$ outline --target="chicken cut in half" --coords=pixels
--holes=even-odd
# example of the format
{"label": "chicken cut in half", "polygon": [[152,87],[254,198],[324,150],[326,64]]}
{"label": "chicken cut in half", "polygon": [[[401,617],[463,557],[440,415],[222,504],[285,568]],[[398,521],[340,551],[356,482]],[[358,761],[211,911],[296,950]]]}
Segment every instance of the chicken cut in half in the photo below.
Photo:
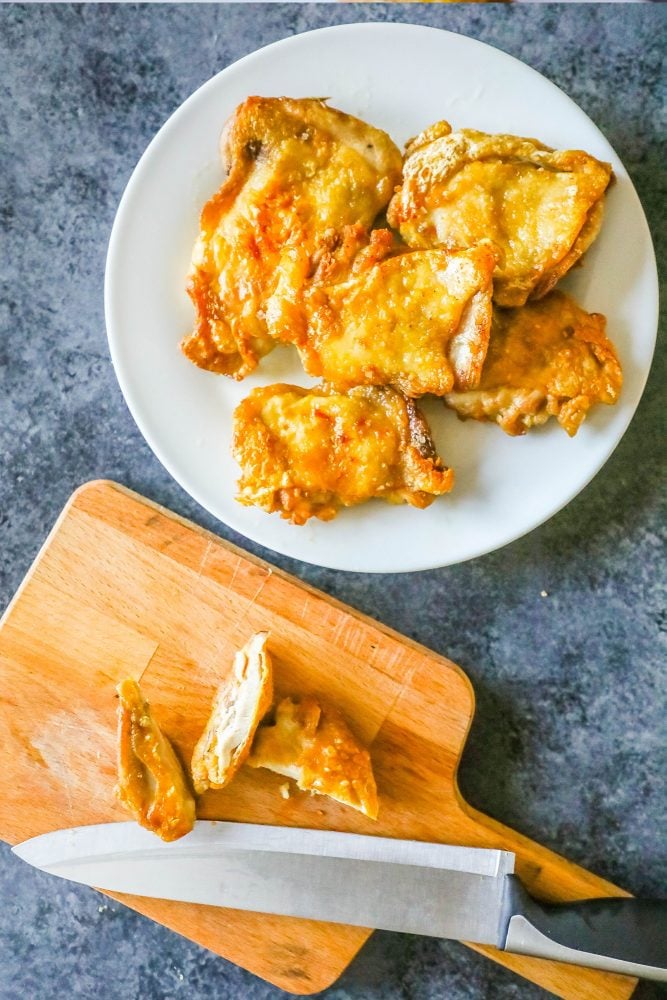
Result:
{"label": "chicken cut in half", "polygon": [[378,795],[369,752],[357,740],[340,712],[331,706],[322,704],[312,695],[295,699],[288,696],[279,702],[275,710],[275,722],[261,726],[258,730],[248,762],[251,767],[265,768],[295,780],[299,788],[320,795],[326,795],[345,805],[356,809],[375,820],[378,814]]}
{"label": "chicken cut in half", "polygon": [[343,394],[326,385],[309,390],[290,385],[278,384],[253,390],[234,412],[232,452],[241,468],[237,501],[276,513],[296,524],[304,524],[312,515],[326,521],[335,517],[340,508],[355,505],[375,497],[394,503],[408,503],[421,509],[430,505],[435,497],[451,490],[454,474],[437,458],[427,423],[413,401],[391,387],[356,387]]}
{"label": "chicken cut in half", "polygon": [[221,789],[229,783],[247,758],[257,726],[270,707],[273,697],[272,663],[267,647],[268,632],[258,632],[236,653],[230,675],[218,688],[207,725],[194,750],[191,767],[195,790],[200,794],[210,788]]}
{"label": "chicken cut in half", "polygon": [[165,841],[173,841],[191,832],[195,821],[195,802],[182,767],[169,741],[163,734],[155,721],[136,681],[127,678],[118,685],[119,704],[118,715],[118,782],[116,790],[119,799],[129,810],[140,825],[154,832]]}
{"label": "chicken cut in half", "polygon": [[222,133],[221,152],[228,178],[202,210],[199,236],[195,244],[187,288],[196,310],[194,330],[180,345],[186,356],[198,366],[240,379],[255,367],[259,358],[274,347],[274,336],[280,336],[280,308],[268,333],[265,310],[280,275],[285,298],[297,297],[303,284],[323,279],[345,266],[367,242],[369,231],[378,213],[385,208],[401,175],[402,155],[386,133],[329,106],[323,100],[251,97],[239,106]]}
{"label": "chicken cut in half", "polygon": [[446,121],[436,123],[407,145],[402,184],[389,205],[388,219],[411,247],[457,249],[472,246],[487,237],[499,248],[499,258],[494,275],[494,301],[500,306],[515,307],[547,294],[592,244],[601,226],[604,194],[612,179],[612,167],[581,150],[554,150],[533,139],[501,134],[493,135],[469,129],[453,132]]}
{"label": "chicken cut in half", "polygon": [[591,407],[597,403],[613,404],[617,401],[622,383],[622,370],[614,349],[605,333],[606,319],[601,314],[587,313],[565,294],[555,290],[545,298],[516,309],[495,309],[490,344],[478,389],[466,393],[452,392],[445,397],[445,403],[463,417],[494,421],[510,435],[520,435],[554,417],[571,437],[575,434]]}
{"label": "chicken cut in half", "polygon": [[304,296],[305,331],[297,345],[305,371],[343,389],[356,385],[393,385],[411,397],[430,393],[441,396],[454,388],[472,388],[478,383],[488,343],[492,306],[492,275],[497,257],[491,243],[482,244],[473,248],[456,252],[437,250],[401,253],[357,268],[347,280],[311,287]]}

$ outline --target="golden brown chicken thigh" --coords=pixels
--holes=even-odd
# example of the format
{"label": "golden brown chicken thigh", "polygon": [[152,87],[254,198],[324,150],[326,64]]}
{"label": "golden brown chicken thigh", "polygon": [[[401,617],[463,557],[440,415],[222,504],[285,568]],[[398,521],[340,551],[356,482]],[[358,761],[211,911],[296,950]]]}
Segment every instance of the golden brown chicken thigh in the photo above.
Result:
{"label": "golden brown chicken thigh", "polygon": [[599,314],[589,314],[563,293],[556,291],[543,299],[520,308],[494,311],[491,339],[479,387],[471,392],[447,394],[444,402],[464,417],[494,421],[509,434],[518,435],[554,416],[571,437],[575,434],[591,406],[597,403],[615,404],[623,382],[621,368],[613,347],[605,333],[606,318]]}
{"label": "golden brown chicken thigh", "polygon": [[194,331],[180,345],[187,357],[200,367],[242,379],[274,345],[274,337],[282,334],[276,318],[269,334],[265,310],[281,275],[285,297],[297,295],[304,283],[328,277],[366,245],[373,220],[387,204],[401,173],[401,154],[386,133],[327,105],[323,100],[251,97],[239,106],[223,132],[220,148],[228,176],[220,189],[205,206],[201,214],[200,233],[194,249],[188,287],[196,312]]}
{"label": "golden brown chicken thigh", "polygon": [[453,132],[450,125],[443,121],[430,127],[407,146],[403,182],[390,204],[387,217],[411,247],[459,249],[476,245],[481,239],[490,238],[499,249],[499,259],[494,275],[494,302],[510,308],[547,294],[584,253],[596,237],[602,221],[603,196],[612,178],[612,167],[579,150],[554,151],[536,140],[501,134],[492,135],[469,129]]}
{"label": "golden brown chicken thigh", "polygon": [[470,389],[478,383],[488,343],[491,319],[492,274],[497,256],[489,243],[455,253],[440,250],[400,253],[369,265],[356,265],[349,279],[308,289],[303,301],[305,324],[297,345],[305,371],[344,389],[357,385],[394,385],[412,397],[430,393],[442,395],[453,388]]}
{"label": "golden brown chicken thigh", "polygon": [[413,402],[392,388],[357,387],[344,394],[325,386],[310,390],[281,384],[255,389],[235,410],[232,451],[242,470],[237,498],[242,504],[258,506],[270,513],[276,511],[295,524],[304,524],[311,516],[330,521],[341,507],[356,505],[376,496],[394,503],[406,502],[420,508],[428,507],[435,497],[451,490],[454,474],[437,458],[426,422]]}

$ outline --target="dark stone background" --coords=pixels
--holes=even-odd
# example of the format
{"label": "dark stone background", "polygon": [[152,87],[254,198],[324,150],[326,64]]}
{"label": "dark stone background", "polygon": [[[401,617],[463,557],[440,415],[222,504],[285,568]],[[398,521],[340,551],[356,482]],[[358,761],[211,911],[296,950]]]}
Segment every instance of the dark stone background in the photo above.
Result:
{"label": "dark stone background", "polygon": [[[661,487],[665,368],[665,350],[661,344],[645,394],[630,429],[607,465],[586,491],[550,522],[499,552],[459,566],[409,576],[369,576],[318,569],[261,551],[206,515],[169,477],[143,442],[122,400],[107,353],[102,294],[106,245],[117,204],[134,165],[157,128],[197,86],[239,56],[289,34],[333,23],[385,19],[412,21],[467,33],[520,57],[562,87],[601,127],[626,164],[642,199],[660,256],[664,256],[665,234],[659,228],[664,156],[664,83],[660,60],[665,8],[645,5],[243,5],[0,6],[1,261],[0,410],[0,607],[5,607],[73,488],[94,477],[113,478],[256,552],[462,664],[474,683],[479,706],[460,775],[463,793],[473,805],[636,893],[665,894],[666,877],[664,605]],[[274,998],[285,994],[93,892],[56,881],[17,862],[3,844],[0,850],[0,999],[50,996],[122,998]],[[546,994],[456,943],[377,933],[336,986],[326,993],[328,1000],[536,999]],[[642,985],[637,997],[657,998],[657,986]]]}

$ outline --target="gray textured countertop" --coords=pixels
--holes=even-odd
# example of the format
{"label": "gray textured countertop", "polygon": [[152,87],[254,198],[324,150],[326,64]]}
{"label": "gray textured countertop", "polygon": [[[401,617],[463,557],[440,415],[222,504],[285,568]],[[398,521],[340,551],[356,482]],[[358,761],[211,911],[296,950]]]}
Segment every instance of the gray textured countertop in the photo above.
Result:
{"label": "gray textured countertop", "polygon": [[[662,170],[660,44],[666,9],[639,5],[451,5],[235,5],[222,6],[0,6],[0,114],[2,122],[1,223],[3,228],[0,363],[0,608],[7,604],[72,489],[93,477],[113,478],[255,551],[205,513],[173,482],[143,442],[123,402],[106,349],[102,291],[106,245],[117,202],[137,159],[158,127],[197,86],[240,55],[288,34],[333,23],[390,18],[438,26],[469,34],[519,56],[563,88],[599,124],[626,164],[642,199],[660,256],[666,245],[658,229]],[[661,502],[665,356],[662,344],[637,416],[611,460],[584,493],[546,525],[495,554],[459,566],[410,576],[371,577],[320,570],[260,551],[279,565],[462,664],[474,683],[478,708],[460,776],[463,794],[477,807],[635,893],[664,894],[666,888],[664,598]],[[123,998],[274,998],[283,993],[99,895],[43,876],[18,862],[0,844],[0,997],[4,1000],[49,996]],[[418,1000],[547,996],[459,944],[377,933],[328,996],[329,1000]],[[637,997],[658,997],[657,988],[643,984]]]}

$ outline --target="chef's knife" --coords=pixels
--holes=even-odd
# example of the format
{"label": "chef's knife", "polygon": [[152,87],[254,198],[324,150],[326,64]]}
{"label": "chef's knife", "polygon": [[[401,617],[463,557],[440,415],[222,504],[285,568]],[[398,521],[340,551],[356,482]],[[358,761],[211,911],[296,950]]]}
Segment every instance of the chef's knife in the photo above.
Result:
{"label": "chef's knife", "polygon": [[490,944],[504,950],[629,975],[667,981],[667,902],[612,898],[548,906],[531,899],[514,873],[514,853],[314,830],[198,820],[192,833],[173,843],[164,843],[132,822],[86,826],[49,833],[18,844],[13,853],[39,869],[76,882],[118,892]]}

